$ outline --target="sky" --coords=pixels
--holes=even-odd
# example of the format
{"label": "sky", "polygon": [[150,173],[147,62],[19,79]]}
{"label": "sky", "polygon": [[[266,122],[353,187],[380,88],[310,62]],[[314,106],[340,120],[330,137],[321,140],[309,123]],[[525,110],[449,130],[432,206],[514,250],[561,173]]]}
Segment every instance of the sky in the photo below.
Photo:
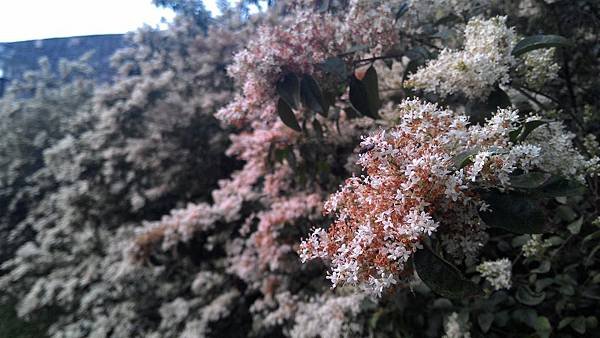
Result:
{"label": "sky", "polygon": [[[153,26],[165,27],[163,17],[167,22],[173,19],[174,14],[171,10],[155,7],[150,0],[1,0],[0,5],[0,42],[8,42],[72,36],[121,33],[131,31],[145,24]],[[217,14],[215,0],[205,1],[206,8]]]}

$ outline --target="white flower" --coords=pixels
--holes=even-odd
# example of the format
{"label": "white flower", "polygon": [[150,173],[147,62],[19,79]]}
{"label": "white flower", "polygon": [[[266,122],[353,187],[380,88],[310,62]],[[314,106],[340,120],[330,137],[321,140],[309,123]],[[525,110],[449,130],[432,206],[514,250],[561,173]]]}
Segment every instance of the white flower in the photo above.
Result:
{"label": "white flower", "polygon": [[460,91],[468,98],[483,100],[490,94],[494,85],[507,83],[509,80],[508,71],[515,61],[511,54],[511,47],[514,40],[514,29],[506,27],[506,17],[495,17],[489,20],[473,19],[467,24],[464,34],[465,38],[464,50],[454,51],[445,48],[436,59],[431,61],[425,66],[409,77],[410,83],[417,88],[436,93],[442,96],[447,96]]}
{"label": "white flower", "polygon": [[511,286],[511,273],[512,265],[511,261],[507,258],[503,258],[495,261],[486,261],[481,264],[476,268],[479,273],[490,283],[495,290],[505,289],[509,289]]}

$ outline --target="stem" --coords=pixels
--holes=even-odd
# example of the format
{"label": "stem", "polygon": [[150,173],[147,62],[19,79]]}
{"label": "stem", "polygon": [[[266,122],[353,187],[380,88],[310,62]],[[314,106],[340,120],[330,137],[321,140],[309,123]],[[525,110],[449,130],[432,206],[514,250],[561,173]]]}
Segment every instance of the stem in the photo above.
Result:
{"label": "stem", "polygon": [[404,56],[403,52],[402,54],[387,55],[374,57],[365,59],[362,59],[354,61],[354,64],[373,62],[373,61],[385,59],[395,58]]}

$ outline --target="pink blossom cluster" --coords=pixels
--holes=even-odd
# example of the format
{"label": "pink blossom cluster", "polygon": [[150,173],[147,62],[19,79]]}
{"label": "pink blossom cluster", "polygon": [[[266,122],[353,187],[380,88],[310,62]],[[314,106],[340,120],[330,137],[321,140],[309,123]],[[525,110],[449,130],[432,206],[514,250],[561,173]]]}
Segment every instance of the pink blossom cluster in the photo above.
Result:
{"label": "pink blossom cluster", "polygon": [[288,167],[280,167],[273,171],[268,170],[266,160],[272,143],[276,147],[285,147],[296,139],[291,130],[279,122],[269,129],[256,129],[252,131],[231,135],[232,144],[226,154],[247,161],[242,169],[232,174],[230,178],[219,181],[219,188],[212,192],[213,204],[202,203],[190,204],[185,209],[176,209],[159,221],[155,222],[146,222],[129,251],[133,258],[145,258],[158,244],[165,251],[181,241],[188,241],[198,232],[211,230],[217,221],[233,222],[239,219],[243,201],[257,200],[260,196],[255,187],[258,180],[263,176],[268,184],[269,190],[275,192],[285,189],[286,173],[290,173]]}
{"label": "pink blossom cluster", "polygon": [[388,130],[381,130],[363,140],[361,147],[368,150],[359,156],[358,162],[366,172],[365,176],[349,178],[337,193],[333,194],[325,204],[325,212],[336,217],[334,222],[327,231],[316,229],[312,236],[301,244],[300,255],[304,261],[317,257],[330,259],[333,267],[328,277],[334,286],[346,283],[359,285],[376,294],[398,281],[398,277],[409,272],[405,270],[405,264],[420,244],[423,237],[430,235],[440,226],[432,215],[437,212],[442,212],[442,199],[457,202],[466,200],[463,191],[465,187],[459,175],[453,174],[449,170],[452,158],[447,146],[460,144],[460,136],[466,132],[467,119],[463,116],[457,116],[451,111],[438,109],[435,105],[422,103],[415,100],[404,102],[400,107],[404,114],[399,125]]}
{"label": "pink blossom cluster", "polygon": [[[358,162],[364,170],[364,176],[348,178],[339,191],[329,197],[324,207],[325,213],[336,218],[327,230],[319,228],[301,244],[299,252],[303,262],[318,257],[331,261],[332,268],[328,277],[334,286],[345,284],[355,285],[375,295],[380,295],[386,289],[412,273],[406,264],[425,238],[439,232],[442,240],[447,239],[452,245],[444,245],[452,256],[472,259],[487,238],[481,234],[485,228],[476,211],[488,208],[474,188],[495,187],[510,189],[509,175],[517,169],[525,171],[536,169],[577,179],[589,163],[582,160],[569,141],[551,141],[558,135],[550,130],[557,128],[555,123],[533,131],[530,141],[517,144],[511,141],[509,133],[517,128],[519,120],[517,111],[500,109],[484,126],[469,126],[467,116],[415,99],[405,100],[398,108],[401,117],[398,124],[386,130],[381,130],[363,139]],[[455,157],[468,149],[477,149],[472,161],[463,168],[456,168]],[[562,162],[574,167],[569,173],[558,166]]]}
{"label": "pink blossom cluster", "polygon": [[267,122],[275,119],[274,111],[276,94],[276,83],[282,75],[289,72],[319,76],[318,64],[329,58],[343,54],[353,46],[362,45],[372,48],[372,53],[391,48],[399,36],[394,28],[394,14],[389,5],[379,1],[352,1],[347,15],[317,12],[293,5],[292,14],[281,19],[278,25],[267,25],[259,28],[257,39],[250,41],[246,48],[235,55],[233,64],[228,68],[229,75],[242,87],[242,92],[228,105],[217,112],[216,116],[222,120],[239,126],[251,121],[261,120]]}

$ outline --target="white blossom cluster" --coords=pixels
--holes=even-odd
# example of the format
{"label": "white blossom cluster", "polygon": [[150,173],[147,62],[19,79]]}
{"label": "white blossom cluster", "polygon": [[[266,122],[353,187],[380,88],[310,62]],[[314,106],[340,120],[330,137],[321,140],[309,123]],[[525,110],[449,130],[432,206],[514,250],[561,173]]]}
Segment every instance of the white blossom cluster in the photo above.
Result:
{"label": "white blossom cluster", "polygon": [[290,337],[297,338],[340,337],[355,337],[362,333],[362,326],[357,322],[355,317],[360,313],[361,307],[361,303],[364,299],[364,295],[358,294],[344,296],[336,296],[320,295],[316,298],[308,302],[301,302],[297,304],[298,308],[294,318],[294,325],[290,332]]}
{"label": "white blossom cluster", "polygon": [[546,49],[540,49],[529,52],[522,56],[521,64],[517,67],[517,71],[524,71],[523,77],[527,85],[532,88],[537,90],[541,89],[544,85],[558,77],[558,71],[560,70],[560,66],[556,63],[555,56],[555,48],[550,48]]}
{"label": "white blossom cluster", "polygon": [[420,69],[409,77],[411,86],[444,96],[462,92],[467,98],[483,100],[489,95],[495,85],[501,85],[509,82],[509,71],[515,61],[511,54],[512,47],[515,39],[514,29],[506,27],[506,17],[495,17],[488,20],[478,19],[471,19],[465,28],[464,35],[465,40],[463,49],[456,51],[444,48],[436,59],[428,62],[426,66]]}
{"label": "white blossom cluster", "polygon": [[510,289],[512,284],[511,279],[512,262],[507,258],[503,258],[493,261],[486,261],[477,266],[476,270],[490,283],[495,290]]}
{"label": "white blossom cluster", "polygon": [[446,318],[446,322],[444,327],[445,331],[443,338],[471,338],[470,330],[471,326],[469,321],[462,318],[461,319],[459,314],[454,311],[451,315]]}
{"label": "white blossom cluster", "polygon": [[538,256],[543,254],[545,250],[552,245],[548,241],[542,240],[542,235],[538,234],[533,234],[529,240],[524,244],[522,248],[523,256],[528,258]]}

